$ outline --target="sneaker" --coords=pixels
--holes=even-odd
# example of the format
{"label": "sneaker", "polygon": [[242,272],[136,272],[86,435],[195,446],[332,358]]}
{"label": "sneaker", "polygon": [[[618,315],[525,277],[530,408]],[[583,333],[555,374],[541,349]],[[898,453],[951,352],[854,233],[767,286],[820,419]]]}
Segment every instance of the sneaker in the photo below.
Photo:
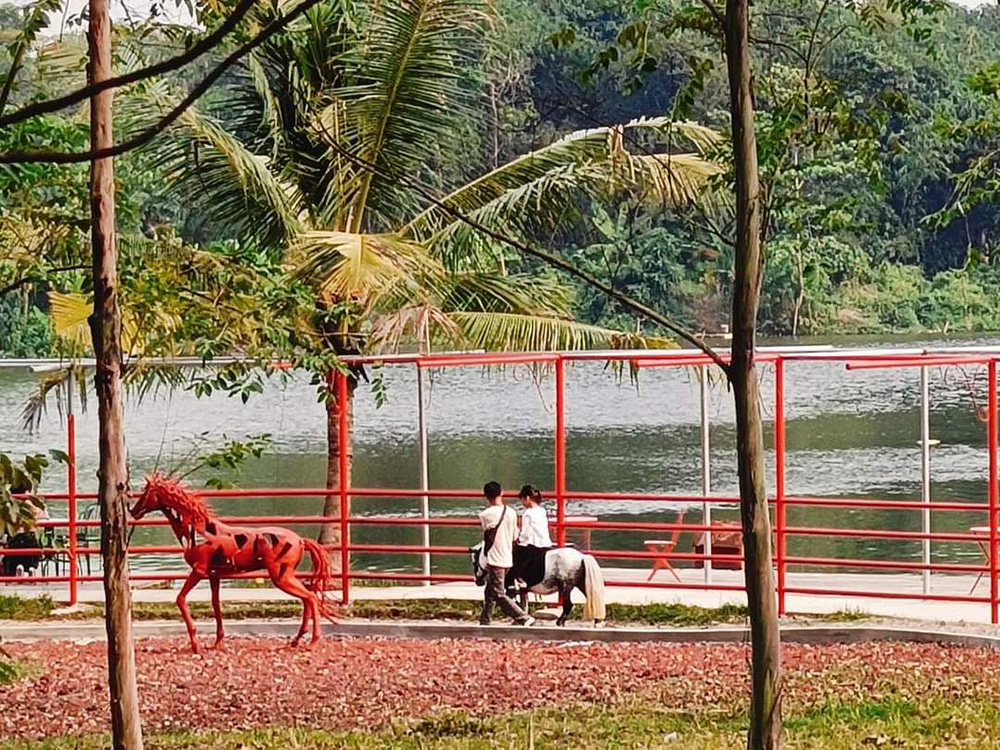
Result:
{"label": "sneaker", "polygon": [[529,616],[520,624],[525,627],[530,627],[535,624],[536,620],[533,616]]}

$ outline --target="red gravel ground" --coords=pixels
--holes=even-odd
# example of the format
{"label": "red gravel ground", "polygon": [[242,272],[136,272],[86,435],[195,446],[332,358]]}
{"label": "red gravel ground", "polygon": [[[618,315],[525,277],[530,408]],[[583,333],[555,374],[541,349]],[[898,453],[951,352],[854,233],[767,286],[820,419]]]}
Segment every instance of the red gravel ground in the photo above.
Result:
{"label": "red gravel ground", "polygon": [[[205,728],[245,729],[269,725],[341,728],[376,727],[397,718],[424,716],[438,708],[464,709],[474,715],[569,702],[609,700],[627,693],[651,694],[665,706],[688,709],[731,707],[743,699],[748,688],[747,648],[738,645],[592,644],[569,645],[461,640],[323,639],[312,652],[287,648],[287,641],[267,638],[230,638],[225,651],[194,657],[181,639],[153,639],[138,643],[138,661],[143,720],[151,732]],[[787,706],[810,706],[837,696],[853,696],[888,690],[910,695],[1000,695],[1000,653],[981,650],[885,643],[829,647],[785,646]],[[34,676],[0,688],[0,740],[107,732],[105,653],[103,643],[40,642],[6,646],[15,657],[33,664]]]}

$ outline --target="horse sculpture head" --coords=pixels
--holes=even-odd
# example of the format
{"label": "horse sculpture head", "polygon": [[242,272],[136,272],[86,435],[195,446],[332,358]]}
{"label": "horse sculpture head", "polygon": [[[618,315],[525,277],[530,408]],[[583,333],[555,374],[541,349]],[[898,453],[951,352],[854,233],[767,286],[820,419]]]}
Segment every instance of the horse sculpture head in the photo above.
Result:
{"label": "horse sculpture head", "polygon": [[211,509],[201,498],[191,492],[178,480],[157,474],[147,477],[144,488],[130,512],[131,516],[137,520],[152,512],[173,511],[178,517],[193,523],[207,523],[212,517]]}
{"label": "horse sculpture head", "polygon": [[486,571],[480,561],[482,546],[481,542],[469,548],[476,585],[481,586],[485,585],[486,579]]}

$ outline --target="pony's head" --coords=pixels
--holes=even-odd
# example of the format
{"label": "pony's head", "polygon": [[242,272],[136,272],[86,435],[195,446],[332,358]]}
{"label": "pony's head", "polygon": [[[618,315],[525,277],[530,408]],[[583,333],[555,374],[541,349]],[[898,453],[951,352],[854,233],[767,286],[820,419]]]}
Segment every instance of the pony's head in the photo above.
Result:
{"label": "pony's head", "polygon": [[130,512],[133,518],[137,520],[154,511],[172,510],[180,517],[193,522],[208,522],[212,517],[211,509],[201,498],[191,492],[178,480],[157,474],[147,477],[144,488]]}
{"label": "pony's head", "polygon": [[486,577],[486,571],[481,564],[480,560],[483,543],[481,542],[469,548],[476,585],[481,586],[485,585]]}

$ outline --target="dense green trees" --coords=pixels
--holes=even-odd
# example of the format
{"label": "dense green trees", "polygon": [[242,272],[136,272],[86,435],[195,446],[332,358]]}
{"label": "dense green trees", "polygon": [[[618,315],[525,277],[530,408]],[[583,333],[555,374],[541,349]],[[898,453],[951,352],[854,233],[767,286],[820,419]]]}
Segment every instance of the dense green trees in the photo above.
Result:
{"label": "dense green trees", "polygon": [[[827,3],[820,36],[828,38],[813,64],[814,95],[836,103],[837,122],[821,147],[803,137],[773,211],[760,317],[762,331],[771,334],[995,329],[997,322],[989,301],[1000,293],[994,266],[1000,230],[995,207],[999,145],[996,60],[1000,57],[1000,12],[993,5],[970,10],[947,6],[915,26],[890,13],[859,14],[838,2]],[[700,6],[674,0],[617,5],[599,0],[503,0],[480,40],[469,43],[455,86],[464,103],[449,110],[447,132],[438,133],[433,148],[403,171],[438,197],[575,129],[612,125],[635,117],[674,114],[726,131],[724,66],[712,41],[694,31]],[[732,251],[694,212],[662,211],[647,201],[610,198],[590,191],[562,221],[531,227],[574,262],[697,329],[716,330],[726,318],[732,278]],[[86,292],[87,276],[78,269],[86,243],[85,168],[0,166],[0,350],[8,355],[51,354],[58,345],[47,319],[49,289]],[[219,204],[199,199],[207,192],[193,188],[187,199],[162,191],[166,167],[130,155],[119,165],[120,230],[148,241],[171,235],[187,247],[234,257],[217,243],[240,236],[239,226],[220,218]],[[755,61],[762,148],[788,115],[789,89],[803,62],[781,45],[804,49],[822,1],[768,1],[756,11],[754,35],[764,41]],[[81,79],[79,45],[69,36],[61,46],[38,45],[11,87],[8,109]],[[278,146],[264,129],[247,119],[248,108],[224,110],[263,73],[275,82],[276,58],[255,71],[248,68],[228,76],[203,106],[256,155]],[[87,135],[81,113],[68,110],[0,130],[0,147],[80,148]],[[574,291],[566,303],[587,323],[635,330],[636,317],[582,283],[559,278]],[[376,206],[372,228],[398,231],[425,203],[411,189],[389,191],[395,218]],[[5,5],[0,17],[4,71],[12,60],[26,15]],[[482,243],[508,274],[535,273],[540,266],[499,243]],[[208,62],[171,77],[168,91],[183,91]],[[179,30],[141,31],[159,34],[162,50],[186,43]],[[335,89],[349,83],[305,78],[306,90]],[[271,115],[286,117],[298,94],[290,91]],[[625,143],[637,155],[652,141],[633,134]],[[134,63],[123,30],[120,42],[123,68]],[[316,113],[330,113],[328,104],[314,99],[307,105]],[[287,122],[301,148],[304,128]],[[199,146],[200,166],[211,166],[209,153]],[[160,81],[138,93],[155,95]],[[314,158],[325,158],[313,142]]]}

